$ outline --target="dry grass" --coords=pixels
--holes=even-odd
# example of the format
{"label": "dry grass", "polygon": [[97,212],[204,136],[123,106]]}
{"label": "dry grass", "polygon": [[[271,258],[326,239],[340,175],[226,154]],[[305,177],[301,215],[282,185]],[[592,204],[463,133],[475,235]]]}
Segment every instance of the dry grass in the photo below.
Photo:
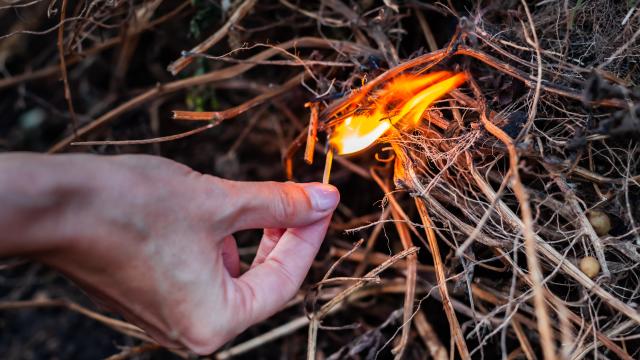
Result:
{"label": "dry grass", "polygon": [[[185,3],[156,16],[157,2],[123,2],[111,8],[100,0],[61,15],[70,21],[58,30],[60,62],[0,80],[0,88],[10,88],[61,73],[67,97],[59,99],[79,125],[51,147],[52,152],[66,151],[71,143],[94,147],[153,144],[184,139],[219,126],[234,130],[234,125],[222,122],[250,112],[273,121],[278,144],[271,138],[260,142],[283,158],[289,177],[320,179],[319,170],[303,167],[299,154],[307,138],[312,140],[304,151],[307,162],[321,163],[324,138],[345,112],[366,109],[381,86],[398,74],[444,69],[468,73],[469,81],[425,113],[422,125],[414,129],[396,129],[386,134],[377,149],[355,157],[336,157],[333,179],[345,188],[356,177],[377,185],[386,195],[384,200],[364,192],[342,194],[348,199],[368,198],[366,205],[352,209],[342,204],[334,221],[328,255],[316,264],[313,291],[300,293],[268,331],[252,332],[217,354],[220,359],[269,348],[276,340],[309,358],[392,355],[398,358],[446,357],[473,358],[638,358],[640,354],[639,272],[640,256],[640,129],[637,86],[640,82],[640,12],[635,1],[598,0],[518,2],[488,1],[467,8],[407,1],[394,12],[393,1],[355,3],[331,0],[316,4],[281,0],[266,3],[245,1],[227,10],[228,16],[195,51],[176,54],[171,71],[191,76],[153,85],[89,119],[73,108],[77,92],[72,81],[85,56],[95,56],[115,45],[121,50],[109,89],[116,89],[142,33],[188,11]],[[205,122],[180,133],[140,133],[141,140],[104,138],[104,129],[126,114],[149,103],[164,102],[170,94],[205,86],[247,93],[238,104],[229,100],[227,110],[175,112],[177,118]],[[588,221],[590,210],[604,211],[614,224],[609,234],[599,235]],[[600,271],[593,280],[578,268],[580,259],[588,256],[598,259]],[[195,59],[214,63],[214,69],[203,74],[192,74]],[[343,239],[353,233],[367,239],[361,248],[353,248]],[[439,31],[455,21],[458,26],[442,40]],[[241,139],[260,136],[236,126]],[[125,350],[119,358],[148,349],[143,346]],[[306,301],[308,317],[292,306]],[[261,10],[277,17],[265,23]],[[128,25],[122,34],[107,31]],[[355,319],[357,324],[346,325],[342,318]],[[301,330],[309,324],[308,340]],[[101,42],[95,39],[106,34],[112,36]],[[279,69],[262,73],[254,69]],[[383,209],[372,206],[379,199]]]}

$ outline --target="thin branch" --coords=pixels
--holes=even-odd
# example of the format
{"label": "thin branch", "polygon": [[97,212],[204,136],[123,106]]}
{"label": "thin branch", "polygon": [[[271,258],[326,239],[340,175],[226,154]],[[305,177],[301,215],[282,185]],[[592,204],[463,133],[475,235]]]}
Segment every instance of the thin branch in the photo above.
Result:
{"label": "thin branch", "polygon": [[244,0],[238,7],[225,24],[212,35],[204,41],[193,48],[188,52],[168,66],[167,70],[171,72],[174,76],[176,75],[190,64],[192,63],[193,57],[187,55],[190,54],[199,54],[204,52],[216,44],[226,36],[228,32],[232,27],[234,25],[244,18],[254,7],[257,1],[255,0]]}
{"label": "thin branch", "polygon": [[[200,85],[209,84],[230,79],[239,75],[247,71],[255,66],[254,64],[239,64],[197,76],[185,79],[173,81],[165,84],[160,84],[152,88],[120,105],[81,128],[77,132],[77,137],[82,137],[93,131],[105,125],[119,116],[157,97]],[[278,46],[287,49],[295,46],[300,47],[323,48],[339,48],[346,52],[358,54],[367,53],[367,48],[347,41],[341,41],[324,39],[312,37],[302,37],[304,38],[294,39],[281,44]],[[57,153],[63,151],[69,144],[75,140],[75,136],[71,135],[64,138],[49,149],[49,153]],[[269,58],[280,52],[273,49],[268,49],[250,58],[254,60],[260,60]]]}
{"label": "thin branch", "polygon": [[432,255],[438,283],[438,289],[442,298],[442,302],[452,335],[454,341],[462,359],[471,359],[459,322],[457,318],[447,289],[445,272],[440,253],[439,247],[434,230],[434,226],[429,216],[425,204],[416,197],[415,201],[419,214],[422,220]]}
{"label": "thin branch", "polygon": [[[401,338],[397,346],[393,349],[392,353],[394,353],[395,359],[401,359],[408,343],[414,311],[415,292],[417,275],[417,255],[411,255],[407,257],[406,266],[406,289],[403,308],[403,324]],[[391,192],[387,183],[380,178],[375,171],[370,171],[373,178],[383,191],[391,206],[391,213],[394,220],[394,224],[399,235],[403,248],[406,250],[413,246],[407,223],[403,221],[403,210]]]}
{"label": "thin branch", "polygon": [[59,64],[64,86],[64,95],[68,108],[72,123],[73,133],[75,137],[77,134],[77,130],[78,122],[73,103],[71,91],[69,85],[66,62],[65,63],[64,36],[64,25],[68,0],[62,0],[60,11],[60,25],[58,31],[58,39],[57,44],[60,64]]}

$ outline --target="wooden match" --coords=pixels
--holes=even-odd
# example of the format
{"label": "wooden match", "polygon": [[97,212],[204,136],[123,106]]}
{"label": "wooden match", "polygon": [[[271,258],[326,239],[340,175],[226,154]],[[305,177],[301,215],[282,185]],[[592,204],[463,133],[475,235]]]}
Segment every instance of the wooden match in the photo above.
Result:
{"label": "wooden match", "polygon": [[324,169],[323,176],[323,181],[322,179],[323,184],[329,184],[330,175],[332,164],[334,153],[333,149],[330,146],[327,152]]}

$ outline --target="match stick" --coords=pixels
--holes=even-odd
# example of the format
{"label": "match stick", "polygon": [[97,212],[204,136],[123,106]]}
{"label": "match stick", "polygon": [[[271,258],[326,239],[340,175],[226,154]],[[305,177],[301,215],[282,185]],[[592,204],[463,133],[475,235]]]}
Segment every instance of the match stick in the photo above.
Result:
{"label": "match stick", "polygon": [[332,164],[334,154],[333,150],[330,146],[329,148],[326,155],[325,166],[323,176],[323,184],[329,184],[329,181]]}

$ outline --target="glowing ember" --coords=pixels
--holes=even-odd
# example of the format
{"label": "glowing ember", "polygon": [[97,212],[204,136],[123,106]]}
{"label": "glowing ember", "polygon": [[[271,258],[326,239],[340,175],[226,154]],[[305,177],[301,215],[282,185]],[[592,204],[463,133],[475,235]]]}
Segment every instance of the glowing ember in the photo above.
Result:
{"label": "glowing ember", "polygon": [[423,114],[432,103],[459,86],[467,79],[463,73],[453,75],[449,72],[443,71],[424,75],[402,75],[397,77],[381,90],[372,95],[371,109],[360,111],[345,118],[334,130],[330,142],[339,154],[350,154],[367,148],[397,123],[401,122],[405,126],[417,126],[422,118]]}

